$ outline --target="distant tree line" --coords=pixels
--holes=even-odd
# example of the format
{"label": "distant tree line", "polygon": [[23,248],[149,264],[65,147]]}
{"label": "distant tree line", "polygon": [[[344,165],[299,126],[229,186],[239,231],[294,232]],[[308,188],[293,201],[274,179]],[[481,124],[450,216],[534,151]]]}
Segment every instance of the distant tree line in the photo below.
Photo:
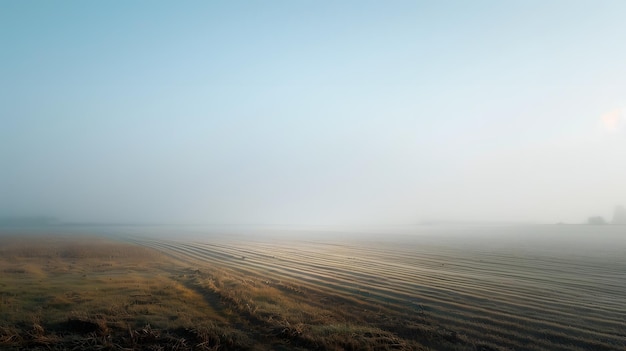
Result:
{"label": "distant tree line", "polygon": [[0,218],[0,227],[11,227],[34,226],[43,226],[50,225],[58,223],[57,219],[53,217],[43,216],[5,216]]}

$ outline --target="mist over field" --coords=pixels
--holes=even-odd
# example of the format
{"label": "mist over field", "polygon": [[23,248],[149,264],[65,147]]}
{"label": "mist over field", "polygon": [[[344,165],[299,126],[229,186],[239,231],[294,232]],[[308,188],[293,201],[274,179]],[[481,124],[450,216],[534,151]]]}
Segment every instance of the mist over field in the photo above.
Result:
{"label": "mist over field", "polygon": [[607,351],[626,350],[626,17],[626,0],[332,1],[61,1],[0,1],[0,350],[82,350],[297,351],[320,350],[406,351]]}
{"label": "mist over field", "polygon": [[620,1],[474,2],[272,2],[151,2],[97,3],[72,1],[31,3],[4,1],[0,5],[0,217],[47,216],[66,222],[315,227],[330,229],[405,226],[426,223],[584,223],[593,215],[610,220],[614,206],[626,204],[626,51],[625,3]]}

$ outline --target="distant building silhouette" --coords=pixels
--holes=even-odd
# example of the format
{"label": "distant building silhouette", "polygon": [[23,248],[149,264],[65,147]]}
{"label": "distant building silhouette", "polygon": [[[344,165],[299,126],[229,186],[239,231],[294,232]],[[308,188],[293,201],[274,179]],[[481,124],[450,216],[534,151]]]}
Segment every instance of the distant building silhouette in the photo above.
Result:
{"label": "distant building silhouette", "polygon": [[594,217],[589,217],[587,222],[591,225],[602,225],[607,224],[606,220],[601,216],[592,216]]}
{"label": "distant building silhouette", "polygon": [[612,219],[611,224],[615,224],[626,225],[626,209],[622,206],[616,206],[614,210],[613,218]]}

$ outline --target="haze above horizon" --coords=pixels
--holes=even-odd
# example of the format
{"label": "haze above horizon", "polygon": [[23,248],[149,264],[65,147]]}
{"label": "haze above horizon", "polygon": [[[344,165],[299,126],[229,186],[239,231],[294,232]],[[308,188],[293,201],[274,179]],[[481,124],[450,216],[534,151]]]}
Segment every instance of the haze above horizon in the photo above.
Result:
{"label": "haze above horizon", "polygon": [[224,1],[42,2],[2,1],[0,13],[0,216],[48,215],[68,221],[317,225],[401,225],[432,221],[555,222],[581,223],[594,214],[610,218],[614,205],[626,205],[626,32],[626,1],[397,1],[391,2],[369,1]]}

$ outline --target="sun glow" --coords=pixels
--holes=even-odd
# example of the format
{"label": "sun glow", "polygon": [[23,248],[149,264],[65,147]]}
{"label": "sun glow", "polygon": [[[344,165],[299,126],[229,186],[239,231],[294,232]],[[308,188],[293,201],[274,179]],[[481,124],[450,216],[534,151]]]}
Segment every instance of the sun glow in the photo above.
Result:
{"label": "sun glow", "polygon": [[624,116],[626,113],[626,108],[615,108],[602,116],[601,121],[602,119],[602,124],[605,130],[612,133],[615,133],[623,129],[624,125]]}

